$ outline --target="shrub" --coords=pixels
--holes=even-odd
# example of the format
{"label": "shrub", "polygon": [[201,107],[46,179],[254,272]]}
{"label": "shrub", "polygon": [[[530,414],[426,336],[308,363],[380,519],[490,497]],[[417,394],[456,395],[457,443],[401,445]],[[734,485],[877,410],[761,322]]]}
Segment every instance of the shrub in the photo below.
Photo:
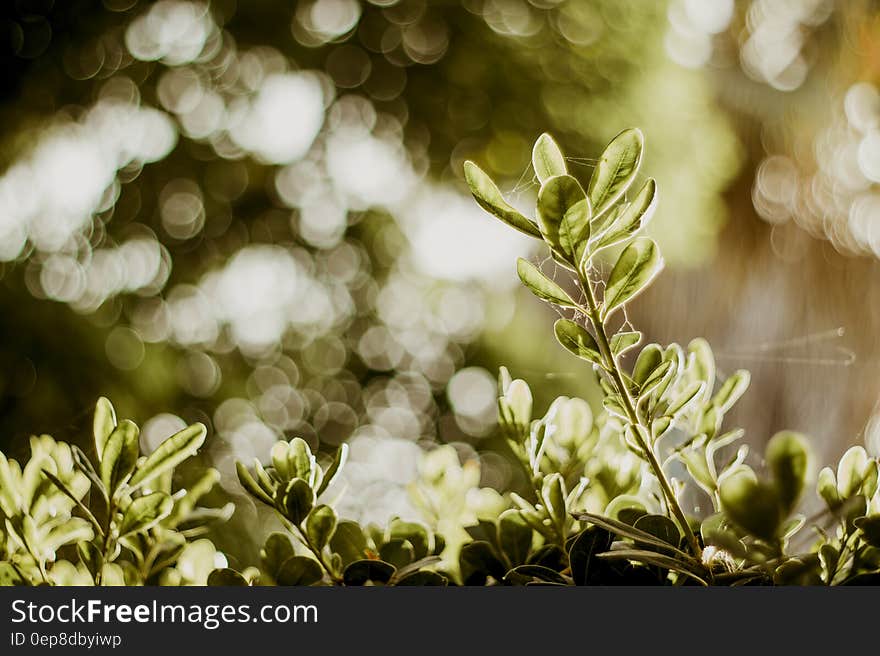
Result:
{"label": "shrub", "polygon": [[[208,520],[228,518],[231,509],[196,508],[197,500],[218,480],[212,469],[191,489],[171,494],[173,468],[195,453],[205,438],[204,426],[194,425],[169,438],[151,455],[139,458],[136,425],[116,421],[109,401],[99,400],[94,426],[96,461],[90,461],[80,449],[44,437],[32,439],[32,457],[24,468],[0,456],[1,581],[14,584],[126,583],[249,585],[377,585],[842,584],[880,583],[880,501],[877,463],[860,446],[849,448],[836,467],[819,471],[816,490],[825,508],[808,520],[797,512],[813,469],[808,439],[788,430],[771,437],[764,452],[766,474],[760,476],[748,465],[742,430],[722,430],[724,416],[748,388],[749,374],[741,370],[719,381],[711,348],[702,338],[680,345],[641,344],[643,335],[621,318],[628,303],[648,286],[663,266],[656,243],[639,234],[656,206],[657,186],[650,178],[628,201],[626,195],[637,177],[643,149],[643,135],[633,128],[620,133],[603,152],[586,190],[567,172],[565,157],[547,134],[535,143],[532,162],[540,185],[535,222],[506,202],[494,182],[473,163],[465,163],[465,177],[478,204],[503,222],[545,243],[559,275],[551,278],[536,264],[520,258],[516,268],[523,285],[562,314],[553,327],[557,341],[596,374],[604,396],[599,414],[580,398],[556,398],[542,418],[533,418],[531,388],[502,368],[499,377],[499,428],[530,485],[528,495],[478,488],[478,463],[460,463],[450,446],[425,453],[411,496],[425,523],[394,519],[384,528],[338,518],[328,491],[346,461],[345,445],[323,465],[302,438],[275,443],[269,464],[238,465],[238,479],[252,497],[275,510],[285,530],[271,534],[263,546],[260,563],[240,571],[227,567],[203,534]],[[693,493],[705,496],[712,510],[700,519],[682,501]],[[614,256],[608,277],[601,275],[599,261]]]}

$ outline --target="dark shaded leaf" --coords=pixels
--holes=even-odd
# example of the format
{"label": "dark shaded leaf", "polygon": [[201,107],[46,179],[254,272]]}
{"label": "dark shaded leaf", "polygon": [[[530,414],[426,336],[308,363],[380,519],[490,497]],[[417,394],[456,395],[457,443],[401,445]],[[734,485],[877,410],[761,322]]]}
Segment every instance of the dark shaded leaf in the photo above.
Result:
{"label": "dark shaded leaf", "polygon": [[344,583],[348,586],[360,586],[370,582],[384,584],[388,582],[395,574],[396,568],[389,563],[378,560],[359,560],[353,562],[346,567],[343,576]]}
{"label": "dark shaded leaf", "polygon": [[275,578],[278,584],[282,586],[310,586],[322,580],[323,576],[323,570],[321,566],[315,559],[303,556],[292,556],[283,562]]}

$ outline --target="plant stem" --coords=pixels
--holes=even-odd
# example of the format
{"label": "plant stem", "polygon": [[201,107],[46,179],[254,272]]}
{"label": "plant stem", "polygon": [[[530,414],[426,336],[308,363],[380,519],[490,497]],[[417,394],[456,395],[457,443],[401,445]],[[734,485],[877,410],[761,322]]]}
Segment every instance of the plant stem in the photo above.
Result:
{"label": "plant stem", "polygon": [[[635,411],[629,388],[626,384],[615,356],[611,348],[598,307],[592,285],[587,275],[579,273],[579,280],[587,300],[586,314],[591,322],[597,337],[606,370],[610,375],[623,403],[624,409],[631,424],[643,428],[649,436],[651,428],[640,421]],[[701,558],[702,550],[698,541],[651,446],[645,441],[640,430],[635,430],[636,438],[658,480],[669,508],[679,524],[695,556]]]}
{"label": "plant stem", "polygon": [[297,536],[300,540],[312,553],[318,562],[336,586],[339,585],[343,580],[334,574],[333,570],[329,567],[324,558],[321,550],[316,548],[308,537],[306,533],[301,527],[290,522],[288,522],[290,526],[296,529]]}

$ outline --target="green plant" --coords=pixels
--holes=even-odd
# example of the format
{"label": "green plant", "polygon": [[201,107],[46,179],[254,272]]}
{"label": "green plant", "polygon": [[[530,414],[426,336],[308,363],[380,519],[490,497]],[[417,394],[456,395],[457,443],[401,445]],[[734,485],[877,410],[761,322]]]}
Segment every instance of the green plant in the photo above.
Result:
{"label": "green plant", "polygon": [[[814,520],[834,520],[833,532],[813,524],[820,537],[807,554],[790,554],[791,541],[806,524],[795,512],[810,473],[812,460],[807,439],[793,432],[778,433],[769,442],[764,456],[772,478],[763,482],[744,461],[749,451],[745,445],[719,463],[723,450],[743,438],[742,430],[721,432],[723,418],[749,385],[748,371],[738,371],[719,383],[711,349],[704,340],[695,339],[688,346],[651,344],[638,348],[643,336],[619,318],[629,302],[648,287],[664,264],[654,241],[638,234],[651,217],[657,198],[656,182],[649,178],[628,201],[626,195],[638,176],[644,139],[639,129],[628,129],[615,136],[596,165],[586,191],[568,172],[564,155],[549,134],[541,135],[533,149],[533,168],[540,184],[534,221],[506,202],[495,183],[474,162],[465,162],[465,178],[478,205],[515,229],[542,241],[567,275],[554,279],[522,257],[516,264],[520,280],[531,292],[564,314],[553,326],[557,342],[594,369],[604,394],[601,425],[612,433],[601,447],[588,437],[588,408],[572,409],[569,400],[557,401],[543,419],[531,422],[531,396],[524,381],[513,381],[504,369],[500,377],[499,420],[513,451],[534,484],[534,500],[513,496],[520,522],[535,532],[556,567],[546,568],[545,555],[525,550],[526,530],[514,541],[510,521],[473,532],[479,539],[463,548],[463,564],[482,575],[525,561],[504,574],[502,580],[521,579],[524,566],[531,580],[558,583],[602,582],[654,574],[662,581],[713,583],[774,582],[856,582],[879,576],[877,462],[857,446],[841,459],[837,484],[829,468],[819,475],[819,491],[828,508]],[[637,494],[623,491],[609,499],[602,513],[585,512],[577,505],[601,477],[586,477],[573,489],[563,473],[615,461],[620,443],[642,461]],[[668,464],[680,461],[694,482],[710,499],[714,512],[701,521],[685,511],[681,499],[686,484],[668,475]],[[565,407],[567,424],[580,424],[579,439],[561,441],[574,447],[559,457],[558,414]],[[598,261],[613,251],[615,256],[609,275],[602,277]],[[634,352],[632,367],[623,366],[624,353]]]}
{"label": "green plant", "polygon": [[199,507],[197,502],[219,481],[219,473],[211,468],[185,490],[172,491],[172,480],[175,468],[198,451],[207,433],[202,424],[191,425],[165,440],[150,455],[140,456],[138,426],[128,420],[117,422],[113,406],[103,397],[97,403],[93,427],[94,459],[90,459],[78,446],[57,442],[47,435],[31,438],[31,457],[24,467],[0,454],[0,583],[30,585],[71,585],[204,584],[208,573],[224,559],[204,537],[209,521],[228,519],[233,509],[230,503],[219,509]]}
{"label": "green plant", "polygon": [[[686,345],[641,345],[642,335],[618,317],[663,267],[653,241],[639,235],[656,202],[656,183],[649,179],[629,201],[625,195],[637,177],[643,145],[640,131],[626,130],[613,140],[601,158],[586,191],[567,171],[564,156],[550,137],[543,134],[534,147],[533,163],[540,185],[536,223],[506,203],[494,182],[468,161],[465,175],[478,204],[506,223],[542,241],[570,279],[552,278],[523,258],[516,267],[524,286],[566,315],[555,322],[556,340],[595,371],[604,396],[600,412],[579,398],[557,397],[542,417],[534,417],[532,389],[502,366],[498,382],[498,427],[529,484],[520,493],[481,488],[478,461],[461,462],[451,445],[425,452],[410,494],[424,521],[391,520],[385,528],[339,518],[331,495],[347,456],[345,444],[324,462],[301,437],[275,443],[267,464],[237,465],[239,482],[253,498],[273,509],[284,530],[267,536],[258,562],[236,571],[204,536],[209,519],[228,520],[232,510],[195,507],[219,476],[210,469],[190,488],[171,493],[173,469],[196,452],[205,438],[205,428],[197,423],[169,438],[148,456],[139,456],[137,427],[129,421],[117,422],[110,402],[99,399],[94,419],[94,458],[47,436],[31,439],[31,459],[24,467],[0,455],[0,584],[417,585],[611,585],[880,584],[880,499],[877,461],[856,445],[843,454],[836,468],[820,470],[815,485],[824,508],[809,519],[798,512],[814,468],[807,438],[786,430],[771,437],[764,450],[765,477],[750,467],[742,430],[721,430],[724,417],[749,386],[749,374],[741,370],[719,381],[711,347],[700,338]],[[692,495],[704,495],[710,509],[698,516]],[[601,275],[599,261],[614,253],[608,277]]]}

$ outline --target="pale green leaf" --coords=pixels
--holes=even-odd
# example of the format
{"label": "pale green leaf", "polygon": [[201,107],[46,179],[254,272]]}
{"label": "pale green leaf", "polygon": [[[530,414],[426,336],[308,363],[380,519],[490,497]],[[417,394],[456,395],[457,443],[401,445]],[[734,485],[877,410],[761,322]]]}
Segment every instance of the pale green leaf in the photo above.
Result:
{"label": "pale green leaf", "polygon": [[120,537],[149,530],[170,514],[173,508],[173,501],[171,497],[163,492],[155,492],[134,499],[125,509],[119,531]]}
{"label": "pale green leaf", "polygon": [[611,350],[615,356],[620,356],[632,348],[638,345],[642,337],[642,333],[638,331],[624,331],[611,336],[610,343]]}
{"label": "pale green leaf", "polygon": [[195,423],[173,435],[161,443],[156,449],[137,470],[131,480],[131,486],[135,489],[148,483],[156,477],[172,469],[185,460],[195,454],[204,442],[206,435],[206,427],[200,423]]}
{"label": "pale green leaf", "polygon": [[656,206],[657,199],[656,188],[656,183],[653,179],[649,179],[638,193],[635,199],[622,210],[601,234],[594,236],[591,240],[590,250],[592,255],[600,250],[620,243],[633,236],[648,223]]}
{"label": "pale green leaf", "polygon": [[547,243],[571,263],[576,264],[588,242],[590,231],[591,208],[584,191],[576,179],[568,175],[559,175],[548,179],[540,189],[537,202],[538,220],[541,233]]}
{"label": "pale green leaf", "polygon": [[532,161],[535,172],[540,182],[543,183],[551,177],[566,174],[567,170],[564,157],[559,147],[549,134],[543,133],[536,141],[533,148],[532,157]]}
{"label": "pale green leaf", "polygon": [[534,294],[542,299],[561,306],[574,308],[579,307],[562,288],[547,277],[534,265],[522,258],[517,259],[517,273],[523,284]]}
{"label": "pale green leaf", "polygon": [[598,346],[594,338],[586,329],[575,322],[568,319],[560,319],[555,322],[554,329],[556,337],[560,344],[570,352],[578,357],[602,366],[602,357]]}
{"label": "pale green leaf", "polygon": [[467,160],[464,165],[465,178],[473,196],[479,205],[485,210],[521,232],[537,238],[541,238],[540,230],[534,223],[519,212],[504,200],[498,188],[488,175],[484,172],[474,163]]}
{"label": "pale green leaf", "polygon": [[101,457],[100,470],[101,481],[111,497],[121,482],[128,478],[134,470],[139,456],[138,427],[132,422],[124,419],[112,432],[107,440]]}
{"label": "pale green leaf", "polygon": [[607,283],[603,311],[603,317],[607,317],[617,309],[643,291],[663,267],[663,260],[653,240],[646,238],[638,238],[624,249],[613,268]]}
{"label": "pale green leaf", "polygon": [[106,397],[100,397],[97,402],[93,419],[93,430],[94,442],[97,456],[100,461],[107,441],[117,424],[115,412],[111,403]]}
{"label": "pale green leaf", "polygon": [[590,181],[588,192],[595,214],[600,215],[613,204],[629,187],[637,175],[642,155],[644,138],[641,131],[635,127],[621,132],[610,142],[603,153]]}

